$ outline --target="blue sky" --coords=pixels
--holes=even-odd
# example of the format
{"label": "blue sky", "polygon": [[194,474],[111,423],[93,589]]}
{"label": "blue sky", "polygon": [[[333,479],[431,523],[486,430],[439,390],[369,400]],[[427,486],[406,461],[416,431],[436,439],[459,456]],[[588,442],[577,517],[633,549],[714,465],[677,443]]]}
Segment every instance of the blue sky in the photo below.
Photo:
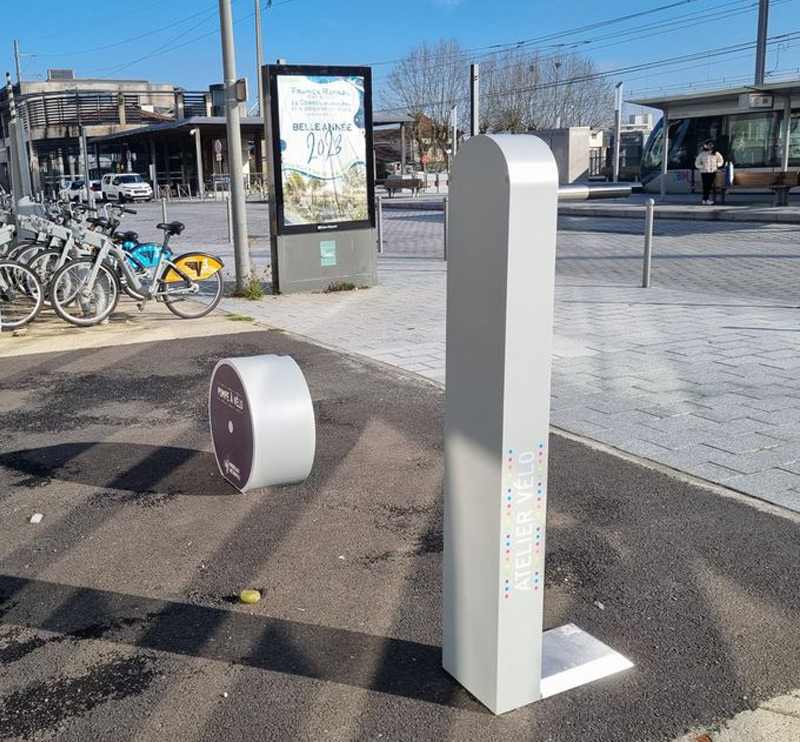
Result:
{"label": "blue sky", "polygon": [[[262,12],[265,62],[283,57],[294,63],[373,64],[378,84],[392,66],[388,63],[421,42],[454,37],[477,54],[487,54],[485,47],[539,37],[669,5],[675,7],[599,28],[575,33],[541,45],[545,53],[554,51],[553,43],[564,43],[589,55],[603,71],[755,40],[758,0],[630,0],[620,5],[597,0],[399,0],[274,0],[272,9]],[[7,70],[13,71],[12,39],[21,41],[23,78],[42,79],[48,67],[73,67],[81,77],[111,77],[171,82],[189,89],[203,89],[222,78],[217,0],[83,0],[69,3],[62,0],[4,0],[4,21],[0,33],[0,45]],[[715,58],[706,58],[665,68],[612,75],[612,81],[623,80],[628,93],[680,92],[692,85],[699,89],[749,82],[753,72],[753,50]],[[798,38],[769,49],[767,70],[800,79],[800,0],[771,0],[769,36],[798,32]],[[237,73],[251,78],[251,95],[255,96],[255,50],[252,0],[236,0],[233,7],[237,53]],[[662,25],[691,15],[703,23],[689,28],[669,28],[661,34]],[[653,24],[650,30],[633,30],[629,36],[603,37]],[[712,17],[696,18],[701,12]]]}

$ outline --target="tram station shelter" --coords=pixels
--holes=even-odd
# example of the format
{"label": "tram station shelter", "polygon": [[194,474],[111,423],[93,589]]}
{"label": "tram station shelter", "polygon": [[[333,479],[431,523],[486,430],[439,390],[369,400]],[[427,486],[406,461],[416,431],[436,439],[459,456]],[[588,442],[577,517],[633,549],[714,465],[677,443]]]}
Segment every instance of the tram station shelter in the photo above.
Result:
{"label": "tram station shelter", "polygon": [[796,186],[800,164],[800,81],[783,81],[769,84],[628,101],[662,111],[662,117],[653,130],[645,146],[642,158],[641,182],[645,190],[653,192],[690,192],[698,187],[700,178],[694,168],[694,161],[705,140],[713,139],[726,161],[734,164],[734,186],[760,188],[784,185]]}
{"label": "tram station shelter", "polygon": [[[172,195],[198,195],[200,191],[198,174],[202,173],[204,191],[227,190],[229,177],[226,131],[226,118],[222,116],[192,116],[187,118],[146,125],[138,128],[96,137],[89,140],[89,149],[93,151],[104,172],[136,172]],[[242,149],[243,175],[255,188],[263,181],[267,165],[267,155],[263,138],[264,134],[263,119],[259,116],[240,118]]]}

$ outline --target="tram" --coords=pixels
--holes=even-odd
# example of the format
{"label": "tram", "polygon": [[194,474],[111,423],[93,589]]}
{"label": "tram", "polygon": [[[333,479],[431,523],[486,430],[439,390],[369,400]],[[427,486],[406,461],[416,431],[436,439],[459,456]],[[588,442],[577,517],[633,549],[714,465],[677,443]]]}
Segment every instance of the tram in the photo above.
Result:
{"label": "tram", "polygon": [[795,178],[800,167],[800,81],[766,86],[741,88],[629,102],[662,110],[664,115],[652,131],[642,154],[640,180],[645,191],[657,192],[662,190],[664,142],[664,121],[668,121],[666,193],[690,192],[699,187],[700,178],[694,167],[695,158],[707,139],[713,139],[726,161],[734,164],[734,186],[768,187],[774,182],[786,182],[786,173]]}

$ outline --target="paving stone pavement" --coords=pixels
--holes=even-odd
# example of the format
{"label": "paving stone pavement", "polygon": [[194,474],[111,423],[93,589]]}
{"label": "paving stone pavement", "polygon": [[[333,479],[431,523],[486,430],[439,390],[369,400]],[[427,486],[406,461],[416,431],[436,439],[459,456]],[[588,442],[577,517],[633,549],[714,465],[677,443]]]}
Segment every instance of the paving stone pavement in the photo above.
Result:
{"label": "paving stone pavement", "polygon": [[[674,221],[656,232],[652,289],[641,289],[641,235],[636,233],[636,220],[591,220],[562,218],[558,249],[552,408],[553,425],[702,478],[800,511],[800,315],[797,310],[798,257],[796,228],[786,225],[739,225]],[[257,303],[226,299],[224,307],[321,342],[392,364],[439,382],[444,382],[446,265],[441,260],[411,258],[426,249],[435,256],[442,220],[417,219],[413,213],[398,217],[388,232],[395,252],[380,259],[380,287],[355,292],[268,297]],[[605,231],[610,221],[628,233]]]}

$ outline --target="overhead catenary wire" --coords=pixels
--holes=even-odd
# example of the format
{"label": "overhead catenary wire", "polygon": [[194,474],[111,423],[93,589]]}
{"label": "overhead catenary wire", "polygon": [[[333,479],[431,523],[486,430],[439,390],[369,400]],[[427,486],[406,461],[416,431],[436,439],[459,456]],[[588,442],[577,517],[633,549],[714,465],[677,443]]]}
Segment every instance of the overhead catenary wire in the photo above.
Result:
{"label": "overhead catenary wire", "polygon": [[[155,0],[145,5],[138,5],[130,11],[113,16],[102,15],[100,20],[93,22],[82,24],[83,30],[101,25],[107,28],[111,23],[134,14],[140,14],[152,7],[161,6],[168,2],[174,2],[177,0]],[[56,32],[40,36],[31,37],[26,34],[25,38],[29,41],[33,39],[34,42],[43,41],[53,38],[63,38],[64,34],[63,28]],[[65,7],[69,7],[74,13],[74,9],[69,6],[65,5]]]}
{"label": "overhead catenary wire", "polygon": [[[536,48],[537,52],[543,49],[558,49],[544,58],[556,61],[565,57],[564,52],[570,50],[585,49],[590,52],[628,43],[628,38],[597,46],[595,42],[618,35],[628,35],[639,34],[636,40],[672,33],[706,23],[708,21],[731,17],[752,12],[758,8],[758,0],[730,0],[711,9],[654,23],[619,31],[597,39],[586,39],[564,44],[556,44]],[[474,62],[483,63],[495,57],[529,47],[513,46],[498,52],[494,52],[478,56],[470,56],[467,49],[451,57],[445,54],[444,58],[460,58],[465,64]],[[376,87],[390,79],[390,73],[373,78],[373,83]],[[513,65],[493,66],[493,72],[501,71],[513,67]],[[778,5],[797,0],[773,0],[773,5]],[[723,9],[745,4],[737,10],[725,10]],[[652,29],[653,33],[641,33]]]}
{"label": "overhead catenary wire", "polygon": [[167,30],[173,31],[188,21],[196,19],[202,16],[206,16],[210,17],[217,12],[217,6],[215,5],[202,12],[188,16],[180,20],[174,20],[169,23],[154,29],[150,29],[143,33],[136,36],[126,37],[124,40],[113,43],[86,49],[54,53],[40,53],[36,52],[28,53],[28,56],[45,59],[52,58],[59,58],[79,56],[90,54],[121,46],[130,46],[131,43],[144,38],[148,38]]}
{"label": "overhead catenary wire", "polygon": [[[638,17],[697,2],[704,2],[708,0],[681,0],[658,7],[635,13],[629,13],[624,15],[587,25],[564,30],[533,38],[499,43],[483,46],[466,48],[463,52],[469,52],[493,49],[499,50],[491,53],[496,54],[534,44],[538,44],[555,39],[594,29],[595,28],[622,22]],[[402,57],[382,61],[365,63],[369,66],[374,67],[396,63],[404,59]]]}
{"label": "overhead catenary wire", "polygon": [[[143,56],[129,62],[119,67],[115,68],[115,73],[128,68],[142,61],[151,59],[171,52],[177,49],[182,48],[219,33],[218,27],[210,31],[199,35],[180,44],[170,46],[165,48],[168,45],[163,45]],[[256,15],[253,11],[233,21],[233,26],[252,19]],[[271,10],[277,6],[288,4],[298,0],[280,0],[277,2],[272,2],[267,6],[267,10]]]}
{"label": "overhead catenary wire", "polygon": [[[138,36],[127,38],[123,41],[92,48],[60,53],[48,53],[44,54],[34,53],[28,55],[33,58],[64,58],[93,53],[107,49],[130,44],[130,42],[161,33],[193,21],[201,20],[180,33],[184,37],[203,24],[217,18],[217,3],[213,5],[200,12],[195,12],[167,24],[148,31]],[[196,36],[177,44],[170,42],[158,46],[146,53],[133,59],[123,61],[117,64],[90,68],[85,70],[86,74],[94,74],[108,72],[110,74],[101,75],[99,79],[107,79],[111,76],[142,62],[169,53],[219,33],[218,27],[212,30]],[[267,10],[299,1],[297,0],[274,0],[267,5]],[[252,12],[236,20],[233,24],[238,24],[253,18],[255,13]],[[240,0],[233,0],[234,5]]]}
{"label": "overhead catenary wire", "polygon": [[[707,59],[713,57],[724,56],[747,50],[755,49],[756,42],[746,42],[738,44],[716,48],[690,54],[671,57],[609,70],[600,71],[535,85],[517,87],[495,92],[487,92],[481,97],[488,98],[497,97],[522,92],[528,92],[554,88],[570,85],[575,83],[621,75],[627,73],[656,68],[667,65]],[[767,42],[769,46],[795,40],[800,39],[800,31],[793,31],[786,34],[770,37]],[[403,107],[423,109],[430,106],[451,102],[449,98],[448,100],[416,101],[411,106],[406,105]],[[462,102],[468,100],[468,96],[464,95],[456,97],[452,102]],[[397,107],[393,107],[377,111],[390,110]]]}

